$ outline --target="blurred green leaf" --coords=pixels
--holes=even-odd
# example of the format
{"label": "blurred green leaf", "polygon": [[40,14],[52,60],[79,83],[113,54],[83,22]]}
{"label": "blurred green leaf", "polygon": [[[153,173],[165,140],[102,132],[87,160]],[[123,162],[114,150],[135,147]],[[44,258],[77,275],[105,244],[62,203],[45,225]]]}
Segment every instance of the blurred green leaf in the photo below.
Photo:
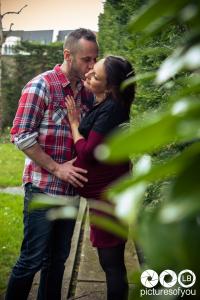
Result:
{"label": "blurred green leaf", "polygon": [[156,164],[156,165],[151,167],[147,173],[136,175],[134,172],[134,176],[128,176],[114,184],[108,192],[108,197],[113,198],[118,195],[124,191],[124,192],[128,189],[141,182],[148,182],[148,183],[160,180],[167,179],[165,178],[177,175],[184,171],[190,163],[196,160],[200,153],[200,142],[196,142],[185,149],[182,153],[163,163]]}
{"label": "blurred green leaf", "polygon": [[171,198],[175,201],[184,201],[185,199],[190,201],[192,206],[193,201],[194,202],[200,202],[200,190],[199,186],[200,172],[200,152],[196,155],[193,154],[186,166],[176,179],[173,185],[172,186],[170,197]]}
{"label": "blurred green leaf", "polygon": [[173,101],[177,100],[183,97],[188,96],[195,95],[199,95],[200,93],[200,77],[198,74],[194,74],[190,77],[186,77],[185,81],[184,79],[183,82],[183,87],[174,94],[171,96],[170,100]]}
{"label": "blurred green leaf", "polygon": [[32,201],[30,202],[29,206],[29,210],[41,209],[45,209],[54,207],[67,206],[74,206],[78,207],[79,203],[79,200],[75,201],[74,199],[72,200],[63,196],[52,196],[40,193],[36,194],[35,194]]}
{"label": "blurred green leaf", "polygon": [[196,216],[198,215],[196,214],[200,214],[200,206],[199,197],[200,195],[198,195],[198,199],[196,196],[196,199],[191,199],[195,201],[193,203],[190,198],[188,201],[184,201],[184,198],[182,202],[178,201],[175,201],[171,203],[167,203],[162,209],[159,214],[160,222],[164,223],[168,223],[179,222],[188,218],[190,218]]}
{"label": "blurred green leaf", "polygon": [[149,155],[143,155],[137,162],[134,166],[134,176],[136,176],[137,177],[148,173],[151,168],[152,164],[151,160],[151,156]]}
{"label": "blurred green leaf", "polygon": [[94,209],[108,214],[110,215],[114,215],[114,208],[112,203],[105,201],[100,201],[92,199],[93,200],[88,199],[87,201],[89,205],[90,209]]}
{"label": "blurred green leaf", "polygon": [[160,209],[158,208],[152,212],[148,212],[144,213],[137,228],[138,232],[137,233],[140,242],[143,248],[148,259],[148,264],[152,266],[161,270],[169,268],[175,271],[179,271],[183,269],[192,269],[197,275],[199,271],[197,264],[194,264],[194,262],[199,260],[199,253],[197,245],[199,245],[198,238],[200,231],[200,227],[197,222],[196,219],[192,219],[187,222],[185,221],[173,223],[163,223],[160,219]]}
{"label": "blurred green leaf", "polygon": [[125,190],[124,190],[120,193],[116,193],[112,198],[116,205],[115,211],[117,216],[121,219],[125,221],[129,224],[133,223],[136,221],[141,204],[141,202],[144,198],[144,194],[146,190],[147,186],[147,183],[143,182],[134,185]]}
{"label": "blurred green leaf", "polygon": [[181,10],[180,15],[181,21],[186,22],[193,20],[198,16],[199,10],[198,12],[198,8],[194,3],[190,3],[187,5]]}
{"label": "blurred green leaf", "polygon": [[127,239],[128,237],[128,229],[127,225],[124,224],[119,222],[119,219],[118,221],[107,217],[103,215],[91,214],[90,215],[90,222],[98,227],[116,235],[122,238]]}
{"label": "blurred green leaf", "polygon": [[188,162],[188,164],[174,181],[173,185],[171,187],[169,196],[170,200],[164,206],[160,212],[160,219],[162,219],[162,222],[176,222],[184,220],[193,217],[197,217],[200,213],[200,200],[199,202],[200,196],[199,182],[200,174],[200,153],[197,155],[193,155]]}
{"label": "blurred green leaf", "polygon": [[156,72],[145,72],[147,73],[140,74],[136,76],[130,78],[126,80],[122,83],[121,88],[122,90],[126,88],[128,86],[139,81],[147,81],[155,78],[156,76]]}
{"label": "blurred green leaf", "polygon": [[[172,142],[185,141],[195,138],[199,138],[200,134],[199,130],[200,124],[199,116],[200,110],[200,104],[198,100],[193,99],[183,99],[174,103],[170,110],[165,113],[157,113],[155,116],[147,115],[145,120],[143,122],[143,126],[134,127],[129,130],[119,132],[118,131],[106,140],[107,143],[98,147],[95,153],[98,159],[103,160],[107,159],[111,162],[127,160],[130,155],[136,155],[153,151],[160,149],[163,146]],[[195,122],[195,126],[191,125]],[[183,131],[182,129],[188,129]]]}
{"label": "blurred green leaf", "polygon": [[170,57],[165,60],[158,71],[156,79],[156,83],[160,84],[164,82],[172,77],[182,70],[184,69],[193,70],[198,69],[200,66],[200,43],[190,47],[186,50],[183,48],[176,49],[176,51]]}
{"label": "blurred green leaf", "polygon": [[[154,1],[151,1],[149,5],[145,5],[140,11],[137,15],[134,16],[130,22],[128,27],[130,32],[131,31],[139,32],[143,30],[148,32],[149,31],[149,27],[153,25],[157,22],[157,23],[159,27],[159,22],[161,18],[166,17],[164,18],[173,16],[180,11],[180,9],[184,7],[186,4],[190,2],[190,0],[176,0],[172,1],[164,0],[158,0]],[[154,30],[156,30],[156,26],[155,25]],[[161,22],[164,22],[163,18]]]}
{"label": "blurred green leaf", "polygon": [[47,214],[47,218],[52,221],[59,219],[74,219],[76,218],[78,213],[78,209],[76,207],[72,206],[66,206],[64,207],[56,208],[48,210]]}

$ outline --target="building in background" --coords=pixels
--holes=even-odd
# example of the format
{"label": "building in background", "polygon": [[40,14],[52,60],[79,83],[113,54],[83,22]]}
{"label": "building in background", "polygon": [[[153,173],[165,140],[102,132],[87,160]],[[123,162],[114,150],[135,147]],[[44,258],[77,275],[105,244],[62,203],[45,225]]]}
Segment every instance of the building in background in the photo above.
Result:
{"label": "building in background", "polygon": [[61,31],[55,30],[48,30],[28,31],[19,30],[17,31],[4,31],[4,34],[6,37],[5,41],[2,47],[2,54],[5,55],[14,55],[14,51],[13,50],[17,43],[21,41],[26,41],[37,42],[43,44],[48,44],[52,42],[60,41],[64,41],[65,37],[73,30],[59,30]]}

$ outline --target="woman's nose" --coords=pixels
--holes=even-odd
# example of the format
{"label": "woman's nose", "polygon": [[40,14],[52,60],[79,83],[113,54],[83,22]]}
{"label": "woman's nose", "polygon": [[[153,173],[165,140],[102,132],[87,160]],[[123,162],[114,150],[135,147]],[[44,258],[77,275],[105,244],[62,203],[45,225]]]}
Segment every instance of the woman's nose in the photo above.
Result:
{"label": "woman's nose", "polygon": [[89,70],[85,75],[86,78],[90,78],[92,74],[93,70]]}

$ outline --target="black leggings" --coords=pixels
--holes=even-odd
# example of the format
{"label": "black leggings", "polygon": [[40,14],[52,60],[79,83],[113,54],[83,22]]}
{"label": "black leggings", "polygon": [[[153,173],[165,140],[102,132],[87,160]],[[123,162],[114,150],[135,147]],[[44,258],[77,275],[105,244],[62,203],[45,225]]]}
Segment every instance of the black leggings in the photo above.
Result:
{"label": "black leggings", "polygon": [[97,248],[100,263],[106,275],[107,291],[107,300],[127,300],[128,298],[128,287],[127,274],[125,265],[124,260],[124,256],[125,244],[122,244],[114,247],[104,248]]}

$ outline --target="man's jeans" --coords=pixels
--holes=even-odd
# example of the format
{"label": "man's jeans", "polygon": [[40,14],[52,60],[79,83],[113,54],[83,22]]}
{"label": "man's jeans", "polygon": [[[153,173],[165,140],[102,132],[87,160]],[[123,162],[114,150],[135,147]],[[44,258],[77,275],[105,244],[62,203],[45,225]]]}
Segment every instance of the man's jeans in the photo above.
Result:
{"label": "man's jeans", "polygon": [[70,252],[71,240],[73,233],[75,221],[70,219],[66,220],[58,220],[51,222],[46,219],[46,210],[42,209],[28,212],[28,205],[33,197],[34,194],[42,192],[39,189],[32,186],[32,184],[28,184],[25,186],[24,209],[24,238],[22,243],[20,256],[12,271],[8,285],[6,296],[5,300],[23,300],[27,299],[33,280],[35,273],[41,269],[41,275],[38,293],[37,300],[57,300],[61,298],[61,292],[62,280],[64,272],[64,264]]}

